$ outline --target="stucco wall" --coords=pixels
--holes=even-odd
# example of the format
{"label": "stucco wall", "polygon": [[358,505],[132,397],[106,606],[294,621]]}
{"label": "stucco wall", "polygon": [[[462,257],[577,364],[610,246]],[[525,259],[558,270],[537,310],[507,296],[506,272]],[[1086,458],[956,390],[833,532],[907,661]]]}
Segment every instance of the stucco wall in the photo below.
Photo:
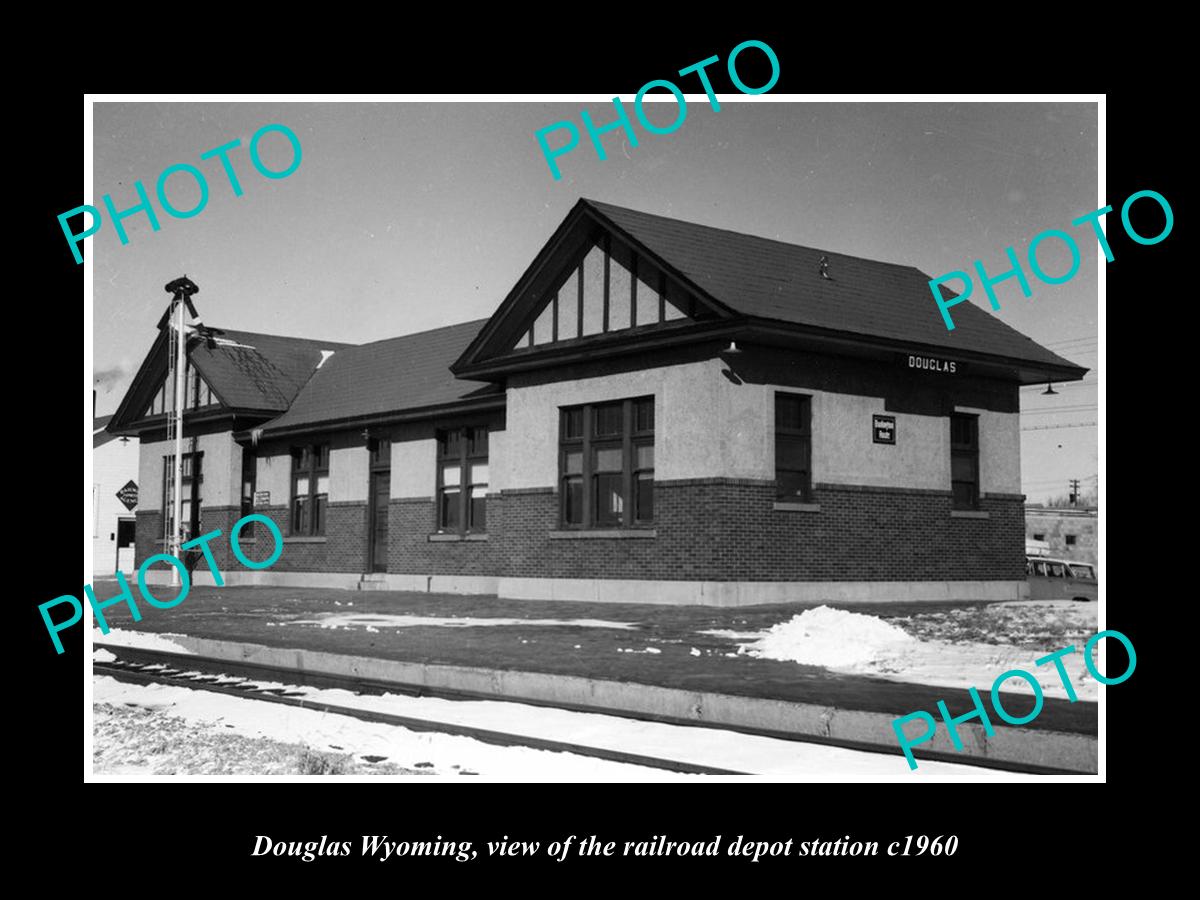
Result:
{"label": "stucco wall", "polygon": [[[750,384],[728,377],[720,359],[645,370],[543,384],[528,384],[514,378],[508,390],[508,430],[492,451],[493,491],[555,486],[558,475],[559,407],[653,394],[656,408],[656,480],[717,477],[774,479],[774,394],[779,390],[812,395],[812,477],[814,482],[928,490],[950,489],[950,438],[948,416],[889,411],[884,398],[818,390],[795,384]],[[1019,415],[960,406],[980,416],[980,488],[983,493],[1020,494]],[[874,444],[872,426],[875,413],[896,417],[896,444]]]}
{"label": "stucco wall", "polygon": [[[183,442],[184,455],[195,451],[203,453],[202,473],[203,479],[202,506],[226,506],[239,505],[241,497],[241,448],[233,441],[231,432],[217,432],[186,438]],[[174,442],[160,441],[140,444],[139,456],[139,511],[161,511],[164,457],[174,454]]]}

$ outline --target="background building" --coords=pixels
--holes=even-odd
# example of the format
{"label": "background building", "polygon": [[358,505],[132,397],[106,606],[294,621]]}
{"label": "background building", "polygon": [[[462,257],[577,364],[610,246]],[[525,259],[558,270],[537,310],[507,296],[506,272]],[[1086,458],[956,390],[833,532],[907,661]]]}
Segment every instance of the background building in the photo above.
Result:
{"label": "background building", "polygon": [[134,572],[136,512],[139,498],[139,447],[137,441],[128,437],[119,437],[105,430],[112,416],[103,416],[93,420],[93,494],[92,501],[93,575],[112,575],[117,571]]}
{"label": "background building", "polygon": [[[188,372],[184,514],[191,534],[222,528],[252,509],[270,515],[286,534],[283,555],[267,572],[240,572],[228,553],[218,562],[246,580],[488,593],[512,597],[733,605],[788,600],[1014,599],[1025,592],[1018,387],[1080,379],[1086,371],[1033,342],[973,304],[955,306],[956,330],[946,331],[923,274],[915,268],[831,253],[580,200],[489,319],[354,347],[221,330],[192,345]],[[170,504],[170,448],[163,443],[167,396],[165,331],[143,365],[109,428],[142,436],[142,482],[163,486],[139,513],[139,559],[159,551]]]}
{"label": "background building", "polygon": [[1030,505],[1026,507],[1025,514],[1026,539],[1032,541],[1045,542],[1045,554],[1054,558],[1098,564],[1097,512],[1097,508],[1050,508]]}

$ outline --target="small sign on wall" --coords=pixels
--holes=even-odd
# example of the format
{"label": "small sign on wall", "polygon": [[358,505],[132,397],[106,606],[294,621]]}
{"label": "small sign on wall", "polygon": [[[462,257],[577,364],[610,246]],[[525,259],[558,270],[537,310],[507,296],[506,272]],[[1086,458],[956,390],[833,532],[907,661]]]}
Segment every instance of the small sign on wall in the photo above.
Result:
{"label": "small sign on wall", "polygon": [[254,494],[254,507],[265,507],[270,505],[270,491],[256,491]]}
{"label": "small sign on wall", "polygon": [[877,414],[873,416],[873,439],[874,443],[894,445],[896,442],[896,421],[894,416],[880,415]]}

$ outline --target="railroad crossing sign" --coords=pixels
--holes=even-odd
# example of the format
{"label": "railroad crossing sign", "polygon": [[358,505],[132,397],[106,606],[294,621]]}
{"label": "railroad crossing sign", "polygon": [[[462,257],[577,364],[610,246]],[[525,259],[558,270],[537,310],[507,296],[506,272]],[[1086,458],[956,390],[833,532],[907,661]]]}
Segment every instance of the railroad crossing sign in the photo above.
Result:
{"label": "railroad crossing sign", "polygon": [[133,511],[138,502],[138,486],[134,481],[130,480],[120,489],[116,492],[116,496],[126,507],[129,511]]}

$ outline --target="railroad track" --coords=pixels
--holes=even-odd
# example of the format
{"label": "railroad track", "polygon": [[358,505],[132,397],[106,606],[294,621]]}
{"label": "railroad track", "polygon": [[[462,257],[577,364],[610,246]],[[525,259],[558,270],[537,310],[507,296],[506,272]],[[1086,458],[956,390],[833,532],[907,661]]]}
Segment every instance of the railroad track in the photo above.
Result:
{"label": "railroad track", "polygon": [[[397,694],[415,697],[448,697],[452,692],[427,690],[417,686],[244,662],[237,662],[198,655],[96,642],[93,648],[114,654],[114,661],[92,661],[93,674],[107,675],[125,683],[170,685],[348,716],[365,721],[398,726],[413,730],[463,736],[491,744],[568,753],[687,774],[724,775],[746,775],[752,773],[507,732],[430,719],[395,714],[324,702],[295,687],[338,688],[360,694]],[[472,695],[452,697],[452,699],[480,699]],[[276,688],[262,682],[283,685]]]}

